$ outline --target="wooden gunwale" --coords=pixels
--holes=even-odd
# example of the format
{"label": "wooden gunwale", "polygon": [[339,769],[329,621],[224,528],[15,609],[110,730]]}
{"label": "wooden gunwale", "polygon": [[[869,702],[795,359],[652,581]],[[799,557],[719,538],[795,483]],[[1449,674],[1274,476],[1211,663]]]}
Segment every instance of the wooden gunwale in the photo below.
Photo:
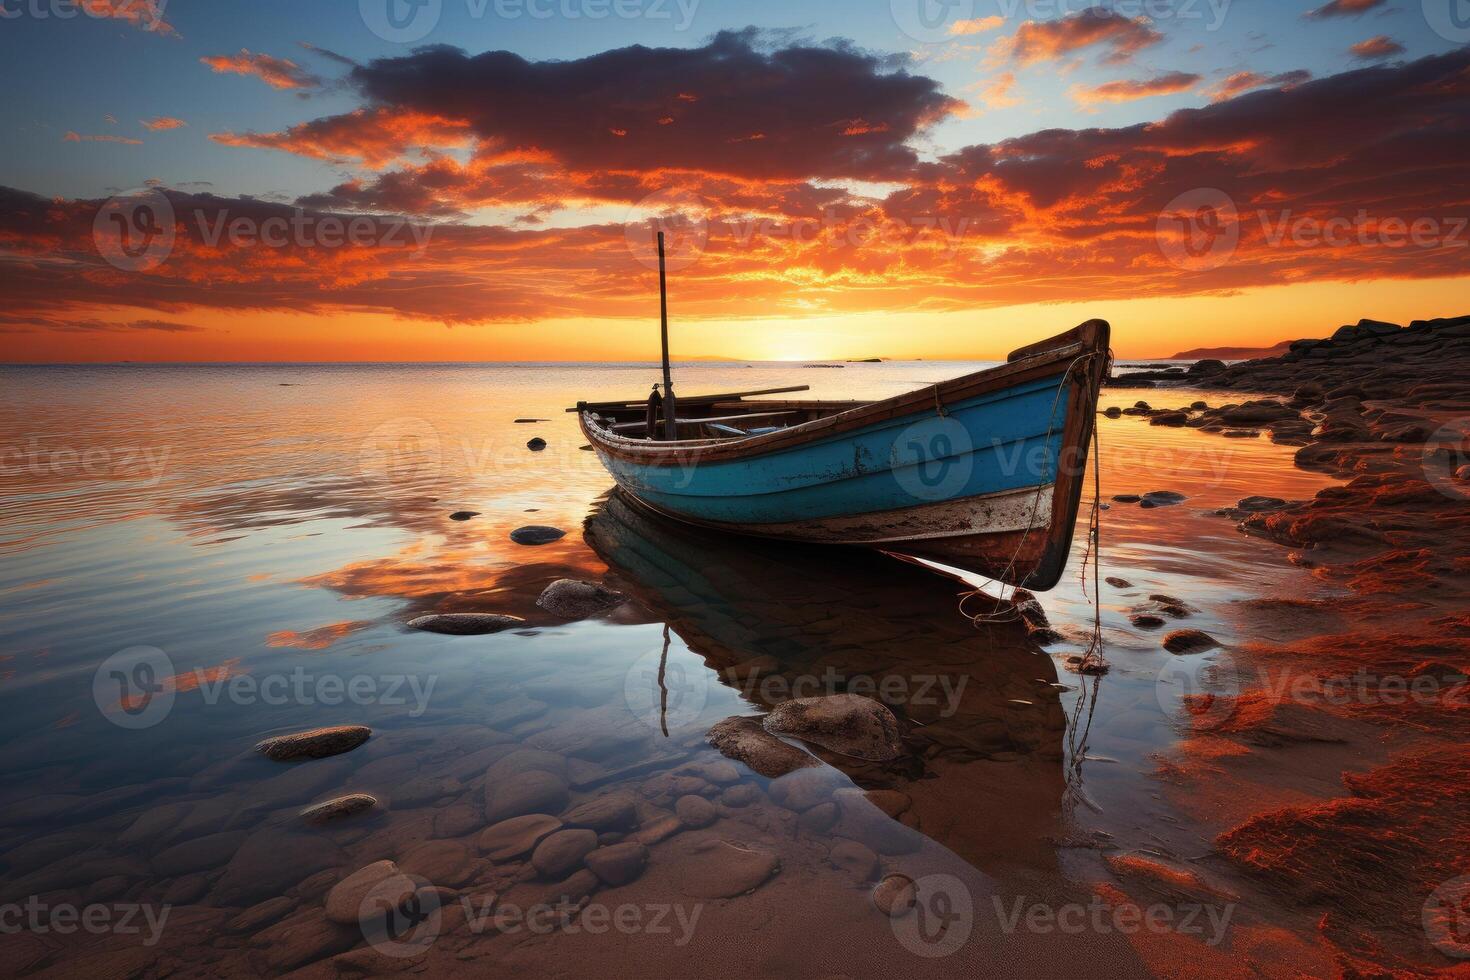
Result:
{"label": "wooden gunwale", "polygon": [[948,402],[956,402],[1046,377],[1088,350],[1087,344],[1076,342],[1054,347],[1037,356],[952,379],[775,432],[736,440],[683,440],[659,442],[619,436],[589,422],[587,411],[578,416],[583,432],[594,445],[616,458],[653,466],[673,466],[688,463],[688,450],[698,449],[702,463],[756,457],[895,418],[921,413],[927,407],[931,410]]}

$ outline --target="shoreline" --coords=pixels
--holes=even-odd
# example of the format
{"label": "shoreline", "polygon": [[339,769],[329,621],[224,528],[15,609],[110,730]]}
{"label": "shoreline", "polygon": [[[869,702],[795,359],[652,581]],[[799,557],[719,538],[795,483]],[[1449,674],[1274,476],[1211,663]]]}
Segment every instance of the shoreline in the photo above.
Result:
{"label": "shoreline", "polygon": [[1320,915],[1318,930],[1340,972],[1353,975],[1390,969],[1418,974],[1448,969],[1470,951],[1454,932],[1445,895],[1470,868],[1470,688],[1470,618],[1464,612],[1470,599],[1470,475],[1447,445],[1462,446],[1470,406],[1470,317],[1394,326],[1367,321],[1339,330],[1330,341],[1298,341],[1282,356],[1229,365],[1202,361],[1185,373],[1132,375],[1123,379],[1278,396],[1215,407],[1156,408],[1141,402],[1126,413],[1148,416],[1152,425],[1195,427],[1232,438],[1268,437],[1297,448],[1296,465],[1346,481],[1299,502],[1257,497],[1217,513],[1234,521],[1239,531],[1286,547],[1285,561],[1305,570],[1333,594],[1323,598],[1260,597],[1238,603],[1244,637],[1267,635],[1284,639],[1251,639],[1218,655],[1212,676],[1219,691],[1186,699],[1191,717],[1181,744],[1159,771],[1173,801],[1210,831],[1216,848],[1206,863],[1245,877],[1285,907]]}

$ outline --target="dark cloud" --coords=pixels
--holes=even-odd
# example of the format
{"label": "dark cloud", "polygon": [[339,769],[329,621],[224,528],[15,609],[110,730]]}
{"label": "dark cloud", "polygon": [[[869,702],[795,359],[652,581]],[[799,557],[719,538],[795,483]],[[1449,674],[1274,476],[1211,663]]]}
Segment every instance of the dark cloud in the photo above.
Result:
{"label": "dark cloud", "polygon": [[903,176],[918,159],[908,142],[917,132],[961,107],[930,78],[887,69],[883,59],[849,48],[805,45],[758,51],[748,35],[724,32],[697,49],[627,47],[569,61],[530,61],[504,50],[472,56],[447,46],[422,49],[406,57],[377,60],[352,72],[351,79],[375,107],[436,115],[467,122],[481,141],[483,154],[541,155],[567,169],[578,172],[688,170],[753,179],[844,177],[878,180]]}

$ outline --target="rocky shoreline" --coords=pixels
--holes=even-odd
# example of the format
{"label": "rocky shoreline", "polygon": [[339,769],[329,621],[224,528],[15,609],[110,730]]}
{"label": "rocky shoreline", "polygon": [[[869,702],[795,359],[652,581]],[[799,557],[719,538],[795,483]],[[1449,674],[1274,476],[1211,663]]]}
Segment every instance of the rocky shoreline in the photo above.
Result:
{"label": "rocky shoreline", "polygon": [[[1344,975],[1379,975],[1386,969],[1421,976],[1448,968],[1469,951],[1454,931],[1442,891],[1470,869],[1470,688],[1470,472],[1466,435],[1470,423],[1470,316],[1397,325],[1368,320],[1341,328],[1328,339],[1297,341],[1281,356],[1238,363],[1201,362],[1186,370],[1126,375],[1114,383],[1179,386],[1265,395],[1213,407],[1199,400],[1180,408],[1157,408],[1142,402],[1125,411],[1161,426],[1188,426],[1234,438],[1268,437],[1296,447],[1296,464],[1344,480],[1301,502],[1258,497],[1221,513],[1241,530],[1289,547],[1288,558],[1321,584],[1313,598],[1267,597],[1240,603],[1246,639],[1220,657],[1221,694],[1195,697],[1187,742],[1160,770],[1177,803],[1216,830],[1217,858],[1290,906],[1320,914],[1319,931]],[[1244,818],[1223,800],[1259,800]],[[1323,788],[1322,773],[1339,775],[1337,792]]]}

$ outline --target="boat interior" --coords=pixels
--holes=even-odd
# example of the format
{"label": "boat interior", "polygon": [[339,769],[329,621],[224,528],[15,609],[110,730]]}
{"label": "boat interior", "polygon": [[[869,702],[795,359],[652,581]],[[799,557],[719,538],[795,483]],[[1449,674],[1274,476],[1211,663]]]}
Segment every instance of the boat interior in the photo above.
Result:
{"label": "boat interior", "polygon": [[[810,388],[804,385],[785,388],[684,397],[676,397],[674,427],[678,441],[713,441],[732,440],[767,434],[870,404],[862,400],[746,400],[761,396],[799,392]],[[586,411],[592,423],[614,435],[630,439],[666,440],[668,434],[663,409],[666,403],[659,401],[651,411],[649,401],[583,403],[567,411]]]}

